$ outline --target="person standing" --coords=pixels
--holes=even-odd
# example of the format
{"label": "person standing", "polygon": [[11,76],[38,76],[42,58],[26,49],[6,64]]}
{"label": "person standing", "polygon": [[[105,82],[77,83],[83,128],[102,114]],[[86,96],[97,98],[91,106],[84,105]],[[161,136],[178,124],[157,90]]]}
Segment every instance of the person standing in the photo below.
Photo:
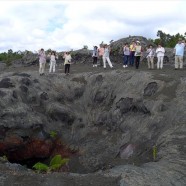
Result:
{"label": "person standing", "polygon": [[96,46],[94,46],[92,57],[93,57],[93,67],[97,67],[98,51],[98,47]]}
{"label": "person standing", "polygon": [[103,66],[103,60],[104,48],[102,44],[100,44],[100,48],[98,50],[99,58],[100,66]]}
{"label": "person standing", "polygon": [[40,76],[44,75],[46,60],[46,56],[45,52],[43,48],[42,48],[38,51],[39,55],[39,72]]}
{"label": "person standing", "polygon": [[165,51],[164,46],[163,48],[161,44],[158,44],[158,48],[156,49],[157,59],[158,57],[157,65],[157,69],[162,69],[163,67],[163,62]]}
{"label": "person standing", "polygon": [[185,43],[184,39],[183,42],[181,38],[179,38],[178,42],[175,47],[174,49],[175,57],[175,70],[179,69],[177,68],[183,69],[183,59],[184,53]]}
{"label": "person standing", "polygon": [[53,72],[51,71],[55,72],[56,63],[56,59],[58,59],[58,57],[54,51],[50,54],[52,55],[49,55],[50,59],[50,66],[49,73]]}
{"label": "person standing", "polygon": [[135,41],[132,41],[132,44],[130,46],[130,65],[133,66],[134,64],[135,55],[134,57],[135,54],[135,48],[136,44]]}
{"label": "person standing", "polygon": [[123,62],[123,66],[124,68],[128,67],[129,58],[130,54],[130,49],[128,43],[125,43],[124,47],[123,48],[124,57]]}
{"label": "person standing", "polygon": [[142,48],[140,42],[141,41],[136,41],[135,52],[135,65],[137,70],[139,67],[140,59],[142,55]]}
{"label": "person standing", "polygon": [[64,63],[65,67],[65,75],[69,75],[70,71],[71,57],[70,53],[68,52],[66,52],[63,57],[65,59]]}
{"label": "person standing", "polygon": [[104,46],[103,62],[104,69],[106,69],[106,61],[107,61],[111,69],[112,67],[113,69],[113,66],[111,62],[109,56],[110,52],[110,48],[106,43]]}
{"label": "person standing", "polygon": [[154,69],[154,61],[155,51],[152,45],[149,45],[149,48],[147,50],[147,55],[148,69]]}

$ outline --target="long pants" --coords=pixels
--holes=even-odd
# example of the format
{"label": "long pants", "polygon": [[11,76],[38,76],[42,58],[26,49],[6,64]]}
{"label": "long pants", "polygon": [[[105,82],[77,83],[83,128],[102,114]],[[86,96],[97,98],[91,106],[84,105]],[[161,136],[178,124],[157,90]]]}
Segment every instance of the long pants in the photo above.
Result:
{"label": "long pants", "polygon": [[124,55],[123,65],[124,63],[124,65],[128,65],[129,59],[129,55]]}
{"label": "long pants", "polygon": [[106,67],[106,60],[111,68],[113,67],[113,66],[111,62],[109,57],[103,57],[103,64],[105,69]]}
{"label": "long pants", "polygon": [[44,62],[40,62],[39,65],[39,74],[44,74],[45,66],[46,63]]}
{"label": "long pants", "polygon": [[100,56],[99,58],[100,66],[103,66],[103,56]]}
{"label": "long pants", "polygon": [[93,57],[93,65],[97,65],[97,57]]}
{"label": "long pants", "polygon": [[149,56],[148,58],[147,56],[148,68],[150,69],[154,69],[154,57],[153,56]]}
{"label": "long pants", "polygon": [[52,61],[51,60],[50,65],[49,73],[53,72],[51,71],[55,72],[56,61]]}
{"label": "long pants", "polygon": [[176,69],[180,67],[181,70],[183,67],[183,56],[180,56],[176,55],[175,58],[175,67]]}
{"label": "long pants", "polygon": [[158,68],[162,69],[163,67],[163,62],[164,56],[158,56],[160,57],[156,57],[158,58],[157,65],[157,69],[160,69]]}
{"label": "long pants", "polygon": [[141,56],[137,56],[135,57],[135,61],[136,69],[140,68],[139,67],[140,59]]}
{"label": "long pants", "polygon": [[130,65],[133,66],[135,57],[134,58],[135,51],[131,51],[130,54]]}
{"label": "long pants", "polygon": [[65,74],[69,73],[67,74],[69,74],[70,70],[70,64],[65,64]]}

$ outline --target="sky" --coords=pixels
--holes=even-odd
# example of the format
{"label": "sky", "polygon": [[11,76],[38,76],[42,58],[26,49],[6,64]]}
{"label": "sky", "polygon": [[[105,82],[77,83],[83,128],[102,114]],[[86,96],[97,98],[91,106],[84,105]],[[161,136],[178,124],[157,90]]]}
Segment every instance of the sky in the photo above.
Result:
{"label": "sky", "polygon": [[70,0],[66,1],[62,0],[21,0],[0,0],[1,7],[0,14],[0,52],[7,52],[10,48],[14,51],[23,51],[27,50],[32,51],[38,51],[40,48],[56,50],[57,52],[80,49],[86,44],[90,50],[91,49],[102,42],[107,43],[111,40],[115,41],[129,36],[143,36],[147,38],[155,39],[158,30],[161,30],[172,35],[177,33],[184,34],[186,31],[186,13],[185,9],[186,5],[186,0],[93,0]]}

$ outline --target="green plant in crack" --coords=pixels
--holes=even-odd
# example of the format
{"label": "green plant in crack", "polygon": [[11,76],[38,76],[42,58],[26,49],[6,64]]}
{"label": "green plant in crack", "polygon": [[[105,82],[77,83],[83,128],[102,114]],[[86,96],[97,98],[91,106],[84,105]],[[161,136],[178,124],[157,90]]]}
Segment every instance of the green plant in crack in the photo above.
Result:
{"label": "green plant in crack", "polygon": [[155,144],[153,147],[153,160],[156,161],[157,157],[157,146]]}
{"label": "green plant in crack", "polygon": [[62,158],[61,155],[55,155],[51,160],[49,166],[43,163],[39,162],[34,165],[33,168],[39,173],[43,172],[56,171],[60,170],[61,166],[62,168],[63,166],[68,164],[69,160],[68,158]]}
{"label": "green plant in crack", "polygon": [[56,138],[57,136],[57,132],[53,131],[52,132],[51,130],[50,135],[52,138]]}

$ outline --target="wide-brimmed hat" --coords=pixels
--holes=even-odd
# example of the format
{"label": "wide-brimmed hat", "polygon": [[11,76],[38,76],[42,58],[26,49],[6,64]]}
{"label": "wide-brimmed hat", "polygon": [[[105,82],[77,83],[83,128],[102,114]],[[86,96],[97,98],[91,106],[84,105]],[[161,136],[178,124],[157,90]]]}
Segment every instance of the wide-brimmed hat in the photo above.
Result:
{"label": "wide-brimmed hat", "polygon": [[136,43],[140,43],[141,42],[137,40]]}

